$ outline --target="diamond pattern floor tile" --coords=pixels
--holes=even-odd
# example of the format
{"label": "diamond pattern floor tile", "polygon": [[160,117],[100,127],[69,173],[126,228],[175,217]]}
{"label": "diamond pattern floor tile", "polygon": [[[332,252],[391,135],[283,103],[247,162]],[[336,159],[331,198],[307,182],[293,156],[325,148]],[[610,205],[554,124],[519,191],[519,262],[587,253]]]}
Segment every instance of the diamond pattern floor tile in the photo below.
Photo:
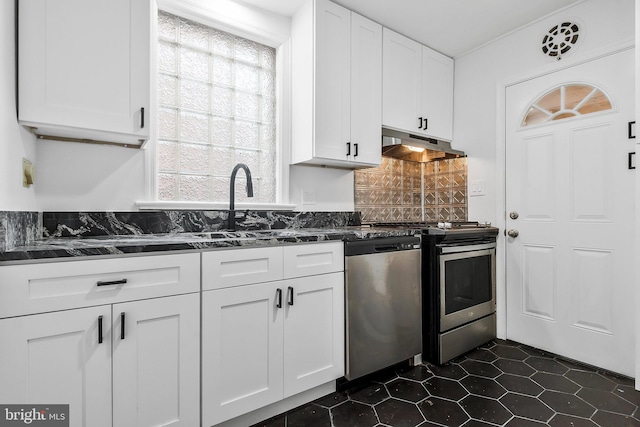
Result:
{"label": "diamond pattern floor tile", "polygon": [[640,427],[640,392],[634,390],[634,380],[565,360],[550,353],[510,341],[496,340],[440,366],[429,364],[412,367],[400,365],[373,375],[361,381],[344,385],[344,390],[329,395],[290,411],[259,423],[255,427],[502,427]]}

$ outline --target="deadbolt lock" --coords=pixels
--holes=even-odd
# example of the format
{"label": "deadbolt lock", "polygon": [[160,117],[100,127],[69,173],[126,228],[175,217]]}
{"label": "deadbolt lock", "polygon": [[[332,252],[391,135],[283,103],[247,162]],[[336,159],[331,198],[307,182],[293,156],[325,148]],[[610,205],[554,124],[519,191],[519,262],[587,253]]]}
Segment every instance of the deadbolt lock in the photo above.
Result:
{"label": "deadbolt lock", "polygon": [[510,212],[509,216],[512,220],[516,220],[519,216],[518,212],[514,211]]}

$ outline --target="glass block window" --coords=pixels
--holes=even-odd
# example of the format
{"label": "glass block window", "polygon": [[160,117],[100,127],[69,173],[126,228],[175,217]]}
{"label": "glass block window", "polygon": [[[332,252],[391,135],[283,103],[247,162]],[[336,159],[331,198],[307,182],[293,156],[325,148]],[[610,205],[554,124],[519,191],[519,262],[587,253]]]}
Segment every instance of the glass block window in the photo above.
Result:
{"label": "glass block window", "polygon": [[229,178],[235,163],[246,163],[251,170],[254,187],[254,196],[251,200],[246,197],[244,172],[239,171],[236,182],[236,200],[266,203],[276,203],[276,142],[275,49],[159,10],[158,19],[158,72],[157,87],[158,99],[157,192],[159,200],[228,202],[229,198]]}
{"label": "glass block window", "polygon": [[586,84],[566,84],[555,88],[547,92],[541,96],[531,104],[522,123],[522,127],[537,125],[549,122],[577,117],[598,112],[612,109],[612,102],[602,90],[594,86]]}

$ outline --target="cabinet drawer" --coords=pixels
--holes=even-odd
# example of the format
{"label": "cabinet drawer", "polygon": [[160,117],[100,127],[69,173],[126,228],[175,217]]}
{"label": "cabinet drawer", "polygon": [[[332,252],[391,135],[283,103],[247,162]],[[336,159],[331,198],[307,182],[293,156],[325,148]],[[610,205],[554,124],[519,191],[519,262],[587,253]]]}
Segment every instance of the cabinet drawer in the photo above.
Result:
{"label": "cabinet drawer", "polygon": [[188,254],[166,255],[143,257],[117,258],[8,266],[0,266],[0,318],[43,312],[121,302],[132,300],[173,295],[200,291],[199,253]]}
{"label": "cabinet drawer", "polygon": [[284,275],[285,279],[328,273],[340,271],[344,271],[344,249],[343,242],[338,242],[288,246],[284,247]]}
{"label": "cabinet drawer", "polygon": [[267,282],[283,279],[283,247],[278,247],[237,249],[206,252],[202,253],[202,290],[217,289],[241,285]]}

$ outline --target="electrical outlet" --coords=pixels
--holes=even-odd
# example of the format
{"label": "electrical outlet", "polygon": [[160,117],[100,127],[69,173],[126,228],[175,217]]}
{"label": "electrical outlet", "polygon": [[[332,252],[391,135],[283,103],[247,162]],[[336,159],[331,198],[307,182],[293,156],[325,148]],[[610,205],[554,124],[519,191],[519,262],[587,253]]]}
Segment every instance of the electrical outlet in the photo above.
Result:
{"label": "electrical outlet", "polygon": [[486,193],[486,181],[483,179],[479,180],[473,180],[469,182],[469,195],[470,197],[477,196],[484,196]]}
{"label": "electrical outlet", "polygon": [[23,183],[23,187],[27,188],[34,184],[35,167],[33,165],[28,159],[24,158],[22,160]]}
{"label": "electrical outlet", "polygon": [[305,205],[314,205],[315,203],[315,191],[311,190],[303,190],[302,193],[302,204]]}

